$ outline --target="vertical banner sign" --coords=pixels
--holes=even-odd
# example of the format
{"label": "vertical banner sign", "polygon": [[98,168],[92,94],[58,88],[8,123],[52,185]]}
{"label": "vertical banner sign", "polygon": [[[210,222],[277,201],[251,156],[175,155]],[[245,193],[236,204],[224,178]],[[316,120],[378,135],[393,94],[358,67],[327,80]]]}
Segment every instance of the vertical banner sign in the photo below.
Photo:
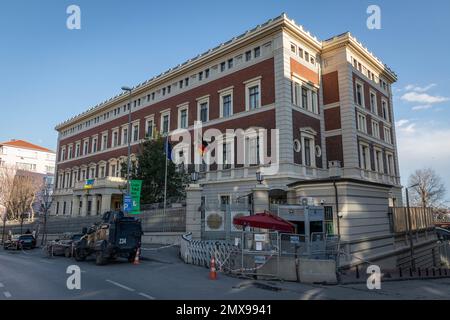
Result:
{"label": "vertical banner sign", "polygon": [[131,180],[130,183],[130,192],[132,203],[131,214],[140,214],[140,201],[142,185],[142,180]]}

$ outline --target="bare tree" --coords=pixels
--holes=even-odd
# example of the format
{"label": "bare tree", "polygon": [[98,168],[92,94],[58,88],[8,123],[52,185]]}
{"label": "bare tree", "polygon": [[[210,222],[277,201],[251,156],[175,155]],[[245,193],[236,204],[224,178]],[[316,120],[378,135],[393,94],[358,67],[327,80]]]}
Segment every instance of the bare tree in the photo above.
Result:
{"label": "bare tree", "polygon": [[3,165],[0,169],[0,211],[2,211],[2,244],[5,240],[5,235],[6,223],[8,219],[8,211],[10,208],[12,194],[14,187],[14,183],[16,171],[12,168]]}
{"label": "bare tree", "polygon": [[416,170],[409,178],[409,185],[417,185],[411,189],[411,201],[413,205],[427,207],[439,207],[442,203],[446,190],[441,178],[433,169],[429,168],[423,168],[425,169]]}

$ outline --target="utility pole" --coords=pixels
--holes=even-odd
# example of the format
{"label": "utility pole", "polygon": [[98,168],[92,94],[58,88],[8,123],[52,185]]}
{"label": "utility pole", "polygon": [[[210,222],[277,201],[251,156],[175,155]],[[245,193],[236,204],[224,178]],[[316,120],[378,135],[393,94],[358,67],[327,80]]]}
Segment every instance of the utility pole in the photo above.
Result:
{"label": "utility pole", "polygon": [[128,92],[129,97],[128,102],[128,130],[127,139],[128,147],[127,168],[127,196],[131,195],[130,194],[130,181],[131,161],[131,133],[132,129],[131,118],[131,113],[132,105],[131,107],[132,95],[132,89],[128,87],[124,86],[121,89]]}
{"label": "utility pole", "polygon": [[412,233],[412,220],[410,207],[409,200],[409,193],[408,189],[411,188],[415,187],[419,184],[414,184],[416,185],[410,186],[405,188],[407,207],[407,211],[408,229],[410,245],[410,257],[411,267],[414,271],[415,269],[414,248]]}

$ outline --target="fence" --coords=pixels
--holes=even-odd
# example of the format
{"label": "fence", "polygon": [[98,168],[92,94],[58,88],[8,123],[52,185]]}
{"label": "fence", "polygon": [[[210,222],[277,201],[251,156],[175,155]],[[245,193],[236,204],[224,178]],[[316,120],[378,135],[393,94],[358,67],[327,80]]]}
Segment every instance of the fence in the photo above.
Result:
{"label": "fence", "polygon": [[438,244],[440,260],[441,264],[448,268],[450,268],[450,241],[444,241]]}
{"label": "fence", "polygon": [[[186,207],[174,207],[170,208],[168,207],[164,213],[164,209],[145,210],[136,216],[142,220],[142,228],[144,232],[185,232],[186,220]],[[87,227],[101,220],[101,216],[48,216],[46,229],[48,234],[78,233],[82,231],[83,227]],[[42,234],[44,229],[43,224],[43,217],[41,217],[32,222],[24,222],[22,229],[22,233],[28,230],[37,232]],[[12,234],[17,234],[21,233],[21,228],[19,223],[6,225],[5,232],[7,235],[10,230]]]}
{"label": "fence", "polygon": [[410,208],[410,216],[408,213],[408,209],[405,207],[394,207],[389,209],[392,215],[393,225],[393,229],[395,233],[409,232],[409,226],[411,227],[411,231],[416,231],[428,229],[434,227],[434,222],[432,210],[431,208],[416,207]]}

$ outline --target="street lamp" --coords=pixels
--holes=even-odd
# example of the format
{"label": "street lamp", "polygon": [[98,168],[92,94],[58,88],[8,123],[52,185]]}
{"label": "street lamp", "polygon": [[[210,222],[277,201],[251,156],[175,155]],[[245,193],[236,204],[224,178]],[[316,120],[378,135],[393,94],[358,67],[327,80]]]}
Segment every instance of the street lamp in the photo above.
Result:
{"label": "street lamp", "polygon": [[410,254],[411,266],[414,271],[415,269],[414,249],[412,234],[412,226],[411,224],[412,220],[410,207],[409,200],[409,191],[408,189],[416,187],[420,184],[418,183],[405,188],[406,199],[407,205],[408,229],[410,244]]}
{"label": "street lamp", "polygon": [[122,86],[121,89],[124,91],[128,92],[129,96],[128,109],[128,131],[127,138],[128,148],[127,169],[127,194],[129,197],[130,191],[130,178],[131,158],[131,133],[132,129],[131,120],[131,102],[132,88],[130,88],[126,86]]}
{"label": "street lamp", "polygon": [[262,181],[264,180],[264,177],[260,171],[258,170],[256,173],[256,179],[260,185],[261,183],[262,185]]}

